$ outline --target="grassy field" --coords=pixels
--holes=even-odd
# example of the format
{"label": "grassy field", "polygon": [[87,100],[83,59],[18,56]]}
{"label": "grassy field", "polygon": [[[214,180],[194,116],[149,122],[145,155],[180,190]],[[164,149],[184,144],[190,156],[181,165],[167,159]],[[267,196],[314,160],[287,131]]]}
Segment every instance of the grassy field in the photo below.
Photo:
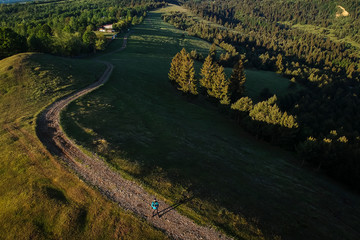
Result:
{"label": "grassy field", "polygon": [[[103,156],[111,165],[128,177],[135,179],[148,189],[170,203],[191,196],[189,201],[179,207],[180,211],[200,223],[210,223],[240,239],[355,239],[359,238],[360,208],[360,198],[316,173],[313,173],[297,165],[293,154],[259,141],[244,132],[241,128],[218,111],[216,107],[201,98],[190,100],[180,95],[169,82],[167,75],[172,57],[184,47],[189,51],[194,49],[206,55],[210,45],[202,40],[190,37],[183,32],[161,21],[160,16],[167,9],[149,13],[143,24],[133,29],[126,49],[122,52],[104,56],[104,59],[113,63],[115,67],[112,77],[105,86],[71,104],[62,115],[62,124],[66,132],[80,145]],[[263,79],[276,79],[272,73],[248,71],[248,77],[256,79],[261,75]],[[121,45],[120,41],[113,41],[114,46]]]}
{"label": "grassy field", "polygon": [[0,239],[147,239],[166,239],[162,233],[154,229],[131,214],[120,209],[117,205],[106,200],[96,191],[79,180],[74,174],[69,172],[49,154],[38,139],[35,132],[35,118],[38,113],[55,99],[89,84],[97,79],[106,67],[96,63],[83,60],[71,60],[43,54],[26,53],[13,56],[0,61],[0,197]]}
{"label": "grassy field", "polygon": [[161,12],[163,14],[170,14],[173,12],[179,12],[184,13],[189,16],[191,16],[194,20],[199,22],[204,23],[213,27],[219,28],[221,29],[225,29],[229,30],[229,29],[222,25],[206,20],[197,16],[187,9],[181,6],[173,4],[169,4],[168,7],[162,9],[157,12]]}
{"label": "grassy field", "polygon": [[[264,88],[268,88],[272,94],[275,94],[280,97],[286,95],[290,91],[289,86],[290,82],[289,79],[285,78],[278,74],[274,72],[249,69],[245,70],[246,76],[246,82],[245,84],[246,94],[254,100],[258,99],[259,95]],[[300,85],[295,85],[298,86]],[[298,88],[294,89],[295,90]]]}

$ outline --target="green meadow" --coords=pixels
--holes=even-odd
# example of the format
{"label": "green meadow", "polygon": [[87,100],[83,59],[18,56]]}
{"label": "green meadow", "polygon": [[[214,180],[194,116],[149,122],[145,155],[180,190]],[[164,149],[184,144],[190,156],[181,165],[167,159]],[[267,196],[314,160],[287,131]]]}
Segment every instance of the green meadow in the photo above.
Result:
{"label": "green meadow", "polygon": [[106,200],[100,194],[80,180],[48,153],[36,136],[35,127],[37,114],[56,99],[88,85],[98,79],[106,67],[93,61],[65,59],[44,54],[24,53],[7,58],[0,61],[0,187],[0,239],[145,239],[167,239],[164,235],[130,213],[123,211],[115,204]]}
{"label": "green meadow", "polygon": [[245,84],[246,94],[254,100],[257,100],[261,91],[265,88],[269,89],[270,93],[275,94],[279,97],[286,95],[289,92],[295,90],[300,89],[300,86],[296,84],[294,89],[289,89],[290,82],[289,80],[274,72],[257,70],[253,69],[249,69],[245,71],[247,80]]}
{"label": "green meadow", "polygon": [[[238,239],[355,239],[359,236],[360,210],[360,198],[318,173],[314,172],[299,165],[294,154],[260,141],[244,132],[241,127],[222,113],[218,108],[202,97],[191,99],[181,95],[169,82],[167,76],[172,57],[184,47],[189,51],[195,49],[206,57],[210,44],[197,38],[190,37],[184,32],[161,21],[161,13],[167,10],[160,10],[149,13],[143,24],[134,27],[129,38],[127,48],[121,52],[103,56],[104,60],[111,62],[115,67],[109,82],[99,89],[73,102],[61,116],[62,125],[66,133],[77,143],[89,151],[96,152],[126,177],[138,182],[148,190],[169,203],[174,203],[184,199],[189,200],[176,209],[200,224],[210,224]],[[248,70],[248,95],[256,97],[266,85],[271,91],[281,94],[287,91],[288,81],[274,73]],[[114,49],[122,45],[122,40],[114,40],[109,47]],[[202,64],[196,62],[197,70]]]}

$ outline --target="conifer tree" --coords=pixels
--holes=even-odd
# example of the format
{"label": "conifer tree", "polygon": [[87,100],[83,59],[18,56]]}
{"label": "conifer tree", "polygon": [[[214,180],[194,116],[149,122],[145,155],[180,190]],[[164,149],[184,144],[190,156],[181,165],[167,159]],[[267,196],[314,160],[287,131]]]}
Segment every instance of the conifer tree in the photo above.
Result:
{"label": "conifer tree", "polygon": [[175,83],[179,77],[180,76],[181,60],[181,54],[179,53],[177,53],[172,60],[170,70],[168,76],[170,80],[171,81]]}
{"label": "conifer tree", "polygon": [[286,112],[282,112],[276,104],[277,98],[275,94],[274,96],[265,101],[260,102],[254,105],[252,109],[250,110],[249,115],[253,120],[264,122],[275,125],[279,125],[283,127],[290,128],[298,128],[298,124],[296,121],[295,117],[291,115],[288,115]]}
{"label": "conifer tree", "polygon": [[189,69],[190,75],[189,73],[188,85],[189,93],[193,94],[194,95],[198,95],[197,86],[197,79],[195,77],[194,62],[191,58],[191,61],[189,65],[190,66]]}
{"label": "conifer tree", "polygon": [[352,62],[352,64],[350,64],[346,71],[347,77],[351,79],[353,74],[355,71],[355,66]]}
{"label": "conifer tree", "polygon": [[216,58],[216,45],[217,44],[213,43],[210,48],[209,51],[209,55],[212,59],[213,60],[217,59]]}
{"label": "conifer tree", "polygon": [[234,102],[237,98],[238,99],[243,95],[245,87],[244,86],[246,79],[243,63],[244,62],[240,59],[238,63],[236,63],[233,69],[230,79],[230,90],[231,98]]}
{"label": "conifer tree", "polygon": [[181,59],[179,71],[179,76],[176,81],[178,84],[178,89],[186,93],[190,93],[194,95],[198,95],[196,83],[194,66],[194,62],[191,58],[190,54],[185,51],[187,50],[183,49],[182,49],[180,53],[180,61]]}
{"label": "conifer tree", "polygon": [[252,110],[253,106],[253,102],[251,98],[247,97],[243,97],[239,99],[236,102],[231,105],[231,109],[240,111],[245,112],[250,112]]}
{"label": "conifer tree", "polygon": [[221,104],[225,104],[225,105],[230,103],[229,94],[229,82],[226,78],[223,67],[216,64],[215,67],[216,71],[214,71],[212,86],[211,90],[208,90],[208,94],[213,97],[219,99]]}
{"label": "conifer tree", "polygon": [[207,89],[211,89],[212,83],[213,74],[214,68],[212,61],[212,59],[210,55],[208,55],[205,60],[203,65],[201,69],[201,73],[200,74],[202,78],[201,77],[200,82],[201,86],[202,86]]}
{"label": "conifer tree", "polygon": [[283,61],[282,63],[283,59],[283,58],[281,54],[278,54],[276,64],[277,72],[280,73],[284,70]]}

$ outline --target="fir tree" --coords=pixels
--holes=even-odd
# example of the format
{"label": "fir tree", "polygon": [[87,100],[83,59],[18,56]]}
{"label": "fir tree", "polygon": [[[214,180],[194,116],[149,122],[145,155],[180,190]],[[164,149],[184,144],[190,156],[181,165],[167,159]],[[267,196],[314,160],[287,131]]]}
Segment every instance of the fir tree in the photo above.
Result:
{"label": "fir tree", "polygon": [[216,64],[215,67],[216,71],[214,71],[213,78],[213,80],[211,90],[208,90],[208,94],[213,97],[219,99],[221,104],[225,104],[225,105],[230,103],[229,94],[229,82],[226,78],[223,67]]}
{"label": "fir tree", "polygon": [[291,115],[289,115],[285,112],[282,112],[276,104],[277,98],[275,94],[274,96],[265,101],[260,102],[254,105],[252,109],[250,110],[249,115],[252,119],[253,120],[264,122],[274,125],[279,125],[283,127],[290,128],[298,128],[298,124],[295,117]]}
{"label": "fir tree", "polygon": [[190,93],[194,95],[198,95],[196,83],[194,66],[194,62],[191,58],[190,54],[185,51],[187,50],[183,49],[182,49],[180,53],[180,61],[181,59],[180,65],[181,63],[179,70],[179,77],[177,78],[178,88],[180,90],[186,93]]}
{"label": "fir tree", "polygon": [[243,94],[245,89],[244,86],[246,79],[243,63],[244,62],[240,59],[238,63],[236,63],[233,69],[232,74],[230,78],[230,90],[231,98],[234,102],[235,99],[239,99]]}
{"label": "fir tree", "polygon": [[251,98],[247,97],[243,97],[239,99],[236,102],[231,105],[231,109],[240,111],[245,112],[249,112],[251,111],[253,107],[253,103]]}
{"label": "fir tree", "polygon": [[212,83],[213,74],[214,68],[212,61],[212,59],[210,55],[208,55],[205,60],[203,65],[201,69],[201,73],[200,74],[202,78],[201,77],[200,82],[201,86],[202,86],[207,89],[211,89]]}
{"label": "fir tree", "polygon": [[281,54],[278,54],[276,64],[277,72],[280,73],[284,70],[283,62],[283,58]]}
{"label": "fir tree", "polygon": [[209,56],[213,59],[211,60],[216,60],[216,45],[217,44],[213,43],[210,48],[209,51]]}
{"label": "fir tree", "polygon": [[177,53],[172,60],[170,70],[168,76],[171,82],[176,82],[180,75],[181,61],[181,54],[179,53]]}
{"label": "fir tree", "polygon": [[350,65],[347,69],[346,71],[347,77],[351,79],[353,74],[355,71],[355,66],[353,63],[351,64]]}

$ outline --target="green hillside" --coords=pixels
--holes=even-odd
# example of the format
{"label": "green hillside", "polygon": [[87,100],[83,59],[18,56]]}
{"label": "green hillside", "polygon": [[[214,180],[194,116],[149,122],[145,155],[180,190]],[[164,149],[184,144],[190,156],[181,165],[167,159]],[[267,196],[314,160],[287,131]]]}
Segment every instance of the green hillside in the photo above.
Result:
{"label": "green hillside", "polygon": [[[346,240],[360,239],[360,94],[360,9],[358,0],[229,0],[223,1],[183,0],[177,5],[155,0],[49,0],[0,5],[0,239],[167,239],[174,236],[172,224],[184,217],[168,218],[174,209],[198,224],[229,235],[235,239]],[[109,166],[109,180],[104,180],[98,167],[93,167],[95,178],[125,199],[120,205],[130,199],[137,214],[149,195],[155,195],[160,201],[163,214],[157,218],[148,218],[147,212],[139,217],[108,200],[100,192],[110,195],[95,183],[96,188],[86,183],[90,178],[81,179],[57,157],[51,155],[36,134],[37,117],[51,103],[92,83],[100,77],[106,68],[104,62],[113,70],[105,85],[71,103],[61,114],[61,126],[66,133],[86,154],[100,156]],[[172,58],[184,47],[194,60],[195,78],[200,79],[200,69],[212,43],[217,48],[212,60],[218,64],[214,69],[224,69],[228,79],[234,65],[242,59],[247,81],[238,80],[241,91],[229,93],[230,101],[239,103],[236,109],[209,96],[199,83],[198,96],[182,94],[170,81],[168,74]],[[124,178],[132,180],[150,194],[135,203],[133,194],[124,193],[111,171],[118,171]],[[102,26],[113,24],[114,30],[107,33],[99,31]],[[190,74],[179,75],[183,83],[190,85]],[[183,224],[190,235],[197,233],[189,224]],[[129,36],[126,48],[118,52],[123,45],[122,36]],[[224,82],[220,88],[227,91],[234,87]],[[222,70],[210,76],[224,77]],[[149,224],[154,222],[163,232]],[[184,74],[185,65],[178,61]],[[171,207],[162,209],[164,202]]]}
{"label": "green hillside", "polygon": [[38,139],[35,133],[35,119],[39,111],[56,99],[84,86],[96,80],[106,67],[90,61],[66,59],[43,54],[26,53],[13,56],[0,61],[0,195],[0,239],[147,239],[165,239],[164,235],[133,215],[120,209],[117,205],[106,200],[96,191],[81,181],[61,165],[58,160],[50,155]]}
{"label": "green hillside", "polygon": [[[192,198],[185,204],[178,207],[179,211],[201,223],[214,225],[240,239],[270,239],[280,237],[284,239],[352,239],[358,235],[357,228],[359,220],[359,198],[344,190],[324,177],[304,169],[296,164],[295,157],[292,153],[268,145],[247,134],[236,124],[221,113],[211,104],[201,97],[197,99],[190,99],[179,94],[169,82],[167,75],[172,57],[184,47],[189,51],[195,49],[205,55],[211,44],[193,37],[161,21],[162,9],[150,13],[143,24],[133,28],[127,47],[123,52],[105,56],[104,59],[113,63],[115,67],[112,77],[104,87],[72,103],[62,115],[62,124],[66,133],[79,144],[91,151],[95,151],[106,159],[110,165],[125,175],[136,180],[148,189],[169,202],[176,202],[185,198]],[[275,73],[260,71],[260,74],[250,73],[254,81],[261,75],[262,80],[279,81],[278,86],[283,86],[283,78],[277,78]],[[252,94],[262,89],[263,85],[254,83]],[[112,44],[121,44],[118,40]]]}

